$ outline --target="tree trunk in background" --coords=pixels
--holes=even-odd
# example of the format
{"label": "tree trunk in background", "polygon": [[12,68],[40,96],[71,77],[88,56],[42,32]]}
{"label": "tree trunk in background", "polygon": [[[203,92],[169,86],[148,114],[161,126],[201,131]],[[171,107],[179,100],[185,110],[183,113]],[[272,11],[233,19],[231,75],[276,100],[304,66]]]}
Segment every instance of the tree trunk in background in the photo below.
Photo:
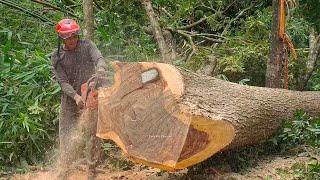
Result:
{"label": "tree trunk in background", "polygon": [[163,30],[163,36],[166,44],[168,48],[168,54],[169,54],[168,56],[170,57],[171,61],[175,59],[177,56],[177,52],[175,51],[176,47],[176,42],[171,32],[167,30]]}
{"label": "tree trunk in background", "polygon": [[[146,165],[168,170],[182,169],[200,162],[223,150],[259,143],[267,139],[274,134],[284,119],[291,119],[296,109],[303,109],[312,116],[320,115],[320,92],[298,92],[281,89],[274,89],[241,85],[220,80],[212,77],[200,75],[184,70],[179,69],[169,64],[155,63],[121,63],[117,62],[113,64],[116,71],[115,78],[115,84],[111,87],[99,90],[99,117],[97,129],[97,136],[106,139],[111,139],[116,142],[128,157],[135,162],[147,164]],[[155,73],[153,71],[158,72],[158,77],[146,83],[146,79],[150,79]]]}
{"label": "tree trunk in background", "polygon": [[84,20],[84,37],[85,39],[93,41],[94,35],[94,24],[93,7],[93,0],[83,0],[83,4]]}
{"label": "tree trunk in background", "polygon": [[280,28],[279,1],[281,0],[274,0],[272,1],[273,11],[273,15],[272,26],[271,37],[270,58],[267,63],[266,78],[266,87],[275,88],[281,88],[283,87],[283,83],[281,82],[282,78],[283,63],[285,58],[288,56],[287,52],[285,49],[285,45],[281,39],[280,40],[279,33]]}
{"label": "tree trunk in background", "polygon": [[149,19],[152,29],[154,37],[155,38],[158,45],[159,50],[162,57],[162,61],[165,63],[171,63],[172,58],[170,54],[171,51],[170,50],[166,43],[161,30],[160,26],[153,10],[152,5],[150,0],[141,0],[141,2],[143,5],[145,9]]}
{"label": "tree trunk in background", "polygon": [[305,89],[310,78],[315,69],[318,56],[319,56],[320,46],[320,35],[316,35],[316,34],[313,28],[312,30],[309,37],[309,52],[307,64],[307,70],[305,74],[301,77],[297,89],[301,91]]}

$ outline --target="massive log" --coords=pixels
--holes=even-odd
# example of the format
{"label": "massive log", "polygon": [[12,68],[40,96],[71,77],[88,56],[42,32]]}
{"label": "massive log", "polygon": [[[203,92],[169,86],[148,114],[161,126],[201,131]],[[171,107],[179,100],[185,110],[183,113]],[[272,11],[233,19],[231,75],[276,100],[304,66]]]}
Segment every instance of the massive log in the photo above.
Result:
{"label": "massive log", "polygon": [[[220,151],[260,142],[272,136],[284,119],[291,118],[295,110],[302,109],[315,116],[320,114],[320,92],[297,92],[281,89],[274,89],[241,85],[224,81],[214,78],[193,73],[167,64],[155,63],[124,63],[116,62],[112,64],[116,71],[114,78],[115,82],[113,86],[99,90],[99,117],[97,131],[97,136],[106,139],[111,139],[118,145],[129,158],[135,162],[167,170],[182,169],[200,162]],[[148,78],[153,77],[156,73],[160,74],[158,78],[148,82]]]}

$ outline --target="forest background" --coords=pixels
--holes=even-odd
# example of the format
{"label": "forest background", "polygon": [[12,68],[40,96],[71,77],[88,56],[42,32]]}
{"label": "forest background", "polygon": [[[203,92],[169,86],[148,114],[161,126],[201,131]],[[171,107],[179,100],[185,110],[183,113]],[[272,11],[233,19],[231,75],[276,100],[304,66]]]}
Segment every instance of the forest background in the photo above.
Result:
{"label": "forest background", "polygon": [[[58,39],[55,30],[55,24],[63,18],[69,17],[77,20],[83,28],[84,24],[82,0],[49,0],[45,1],[29,0],[0,0],[0,10],[1,14],[0,27],[0,154],[0,167],[4,172],[11,168],[18,169],[26,165],[39,164],[50,153],[56,148],[60,88],[53,78],[50,68],[50,55],[57,47]],[[258,0],[254,1],[244,0],[153,0],[152,5],[163,34],[164,39],[170,51],[170,63],[177,65],[198,73],[202,73],[229,81],[251,86],[265,86],[267,65],[271,55],[271,48],[272,22],[274,10],[271,4],[279,1]],[[152,29],[142,1],[136,0],[94,0],[94,20],[95,24],[94,41],[102,52],[107,61],[113,60],[126,61],[161,61],[160,53],[155,39],[152,34]],[[294,90],[320,91],[319,51],[320,47],[320,2],[316,0],[298,0],[294,1],[286,1],[286,32],[292,41],[298,58],[294,59],[290,52],[288,68],[289,89]],[[303,138],[309,139],[319,137],[320,125],[318,120],[304,124],[303,128],[312,128],[316,131]],[[291,135],[299,139],[302,130]],[[319,140],[313,142],[319,148]],[[305,116],[298,113],[297,119]],[[286,139],[290,136],[287,132]],[[282,84],[285,79],[281,78]]]}

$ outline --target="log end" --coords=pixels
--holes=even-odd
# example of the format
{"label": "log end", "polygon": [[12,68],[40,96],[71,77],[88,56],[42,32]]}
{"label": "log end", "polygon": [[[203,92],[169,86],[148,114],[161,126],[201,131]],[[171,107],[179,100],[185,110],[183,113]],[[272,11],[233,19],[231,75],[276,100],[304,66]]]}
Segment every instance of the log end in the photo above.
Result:
{"label": "log end", "polygon": [[[184,143],[177,144],[173,144],[179,152],[171,152],[165,149],[154,149],[152,154],[155,157],[151,158],[147,158],[140,155],[145,153],[140,151],[137,156],[132,154],[128,149],[123,141],[119,137],[116,133],[111,131],[107,133],[97,134],[98,137],[105,139],[110,139],[114,141],[122,150],[125,156],[135,163],[141,163],[145,165],[169,171],[175,171],[181,169],[183,169],[196,164],[205,160],[217,153],[230,144],[233,139],[235,135],[235,131],[233,126],[229,123],[225,121],[219,120],[215,120],[204,118],[200,116],[192,116],[187,133],[184,137],[178,138]],[[181,113],[179,121],[189,122],[190,117],[186,120],[187,116]],[[168,160],[164,152],[169,153],[176,154],[176,156]],[[165,161],[159,161],[159,159],[163,160]],[[164,142],[159,142],[160,144]]]}
{"label": "log end", "polygon": [[[99,117],[97,131],[97,136],[104,139],[111,139],[120,147],[128,158],[135,162],[162,169],[172,171],[185,168],[205,160],[225,147],[231,142],[235,135],[235,131],[232,125],[226,121],[208,118],[200,115],[195,115],[186,109],[180,106],[179,101],[183,95],[185,86],[182,76],[178,70],[171,65],[158,63],[137,63],[133,64],[119,63],[114,63],[116,71],[115,78],[115,84],[111,87],[99,91]],[[155,78],[158,73],[159,77]]]}

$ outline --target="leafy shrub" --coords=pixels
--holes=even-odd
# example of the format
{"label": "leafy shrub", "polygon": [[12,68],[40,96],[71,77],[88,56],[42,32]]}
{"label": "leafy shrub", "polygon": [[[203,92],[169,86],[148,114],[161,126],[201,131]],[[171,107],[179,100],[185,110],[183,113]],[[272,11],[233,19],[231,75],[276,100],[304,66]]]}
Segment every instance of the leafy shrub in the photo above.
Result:
{"label": "leafy shrub", "polygon": [[[302,150],[310,157],[310,162],[297,163],[291,167],[290,172],[283,172],[286,173],[294,173],[294,179],[316,179],[320,177],[320,164],[319,160],[320,152],[320,118],[315,118],[311,117],[302,110],[299,110],[295,113],[293,121],[285,121],[283,126],[280,130],[279,135],[275,137],[272,141],[278,148],[283,151],[287,151],[299,146],[306,147]],[[286,169],[281,171],[287,171]]]}
{"label": "leafy shrub", "polygon": [[28,48],[20,48],[17,42],[13,40],[11,30],[1,31],[8,36],[1,36],[2,40],[0,55],[0,145],[0,166],[5,165],[16,165],[20,162],[26,162],[30,164],[37,162],[54,144],[54,139],[56,128],[54,122],[56,122],[58,107],[58,93],[60,89],[58,85],[53,81],[49,63],[49,58],[41,50],[31,50]]}
{"label": "leafy shrub", "polygon": [[295,147],[299,145],[306,145],[311,146],[315,148],[320,148],[320,118],[315,118],[311,117],[302,110],[298,110],[294,115],[294,120],[292,121],[285,121],[282,128],[281,127],[279,135],[274,138],[273,141],[275,144],[279,146],[281,150],[287,150],[291,148]]}

